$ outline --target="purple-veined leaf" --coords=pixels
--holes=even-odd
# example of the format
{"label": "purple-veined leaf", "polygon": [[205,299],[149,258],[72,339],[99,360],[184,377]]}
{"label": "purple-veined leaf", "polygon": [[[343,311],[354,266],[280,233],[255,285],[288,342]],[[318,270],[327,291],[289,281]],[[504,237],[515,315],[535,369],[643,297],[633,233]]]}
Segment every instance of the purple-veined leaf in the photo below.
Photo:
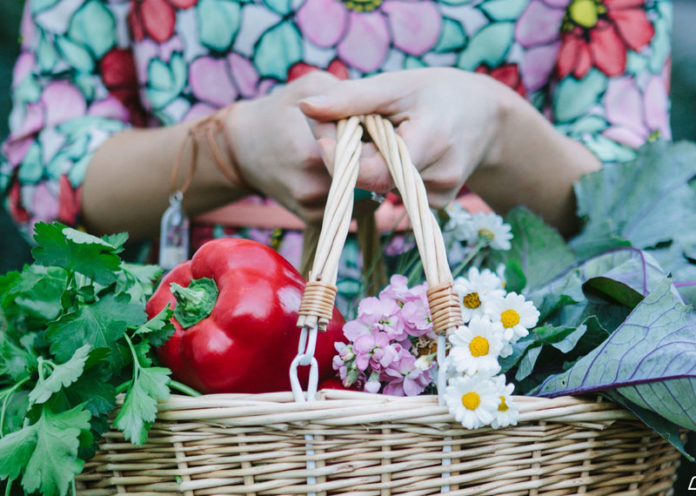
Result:
{"label": "purple-veined leaf", "polygon": [[590,393],[606,390],[614,390],[628,400],[682,427],[696,430],[696,312],[681,302],[669,280],[665,279],[635,308],[622,325],[603,343],[577,362],[566,372],[551,376],[544,381],[534,393],[543,396]]}

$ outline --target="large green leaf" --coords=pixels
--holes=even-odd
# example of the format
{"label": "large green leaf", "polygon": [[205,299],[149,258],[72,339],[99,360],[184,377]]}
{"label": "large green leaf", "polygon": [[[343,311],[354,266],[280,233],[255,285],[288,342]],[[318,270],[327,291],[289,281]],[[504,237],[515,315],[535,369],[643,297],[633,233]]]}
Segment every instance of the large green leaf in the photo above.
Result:
{"label": "large green leaf", "polygon": [[696,191],[689,186],[689,181],[696,176],[696,145],[689,143],[670,143],[662,141],[648,144],[640,150],[634,162],[605,164],[602,170],[585,176],[574,186],[578,204],[578,213],[586,222],[583,232],[571,241],[571,245],[581,258],[587,258],[602,249],[597,241],[610,237],[620,240],[629,240],[634,247],[647,248],[684,237],[685,226],[696,226]]}
{"label": "large green leaf", "polygon": [[575,257],[558,232],[545,224],[543,220],[525,208],[520,207],[512,210],[505,218],[505,222],[511,226],[512,237],[510,250],[496,252],[496,262],[507,263],[511,261],[517,262],[525,277],[527,291],[537,288],[548,282],[576,263]]}
{"label": "large green leaf", "polygon": [[581,359],[572,367],[564,373],[551,376],[544,381],[536,393],[543,396],[556,396],[566,394],[578,394],[609,390],[614,390],[629,401],[683,427],[696,430],[696,314],[692,308],[685,306],[675,294],[669,280],[665,280],[637,306],[622,325],[601,345]]}

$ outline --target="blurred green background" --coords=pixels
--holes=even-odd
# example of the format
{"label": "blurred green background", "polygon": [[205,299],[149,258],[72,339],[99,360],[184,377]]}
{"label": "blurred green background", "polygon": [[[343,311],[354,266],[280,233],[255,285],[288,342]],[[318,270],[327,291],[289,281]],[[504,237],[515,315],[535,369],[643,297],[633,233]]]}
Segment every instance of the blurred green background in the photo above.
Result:
{"label": "blurred green background", "polygon": [[[672,117],[673,135],[675,140],[683,139],[696,140],[696,28],[696,0],[674,0],[673,57],[672,86]],[[13,63],[18,51],[18,30],[23,0],[0,0],[0,142],[7,136],[7,119],[10,109],[9,91]],[[0,274],[19,267],[30,260],[28,245],[19,235],[4,209],[0,209]],[[675,488],[675,496],[696,496],[696,491],[687,491],[689,480],[696,475],[696,464],[684,464]],[[691,436],[690,451],[696,453],[696,436]]]}

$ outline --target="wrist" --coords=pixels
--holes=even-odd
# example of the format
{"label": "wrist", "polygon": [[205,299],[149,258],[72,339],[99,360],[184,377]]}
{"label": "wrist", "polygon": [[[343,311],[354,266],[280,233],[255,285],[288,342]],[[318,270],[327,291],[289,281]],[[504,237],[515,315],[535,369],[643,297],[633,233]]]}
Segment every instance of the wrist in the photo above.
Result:
{"label": "wrist", "polygon": [[492,100],[494,105],[493,112],[494,129],[493,138],[488,149],[481,162],[480,167],[489,169],[503,166],[506,160],[506,151],[514,140],[514,133],[520,133],[521,129],[514,124],[525,121],[523,116],[529,104],[515,92],[501,83],[494,80]]}

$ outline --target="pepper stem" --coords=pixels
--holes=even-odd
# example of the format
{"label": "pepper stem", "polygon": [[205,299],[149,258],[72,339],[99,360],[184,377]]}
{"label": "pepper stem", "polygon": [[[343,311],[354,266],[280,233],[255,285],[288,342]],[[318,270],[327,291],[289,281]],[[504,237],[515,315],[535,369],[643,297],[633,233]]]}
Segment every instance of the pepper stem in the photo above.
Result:
{"label": "pepper stem", "polygon": [[174,310],[174,317],[184,329],[191,327],[207,317],[211,314],[216,302],[219,292],[216,284],[214,280],[209,278],[202,278],[191,281],[188,287],[183,287],[176,283],[172,283],[170,287],[173,294],[177,302],[177,306]]}

